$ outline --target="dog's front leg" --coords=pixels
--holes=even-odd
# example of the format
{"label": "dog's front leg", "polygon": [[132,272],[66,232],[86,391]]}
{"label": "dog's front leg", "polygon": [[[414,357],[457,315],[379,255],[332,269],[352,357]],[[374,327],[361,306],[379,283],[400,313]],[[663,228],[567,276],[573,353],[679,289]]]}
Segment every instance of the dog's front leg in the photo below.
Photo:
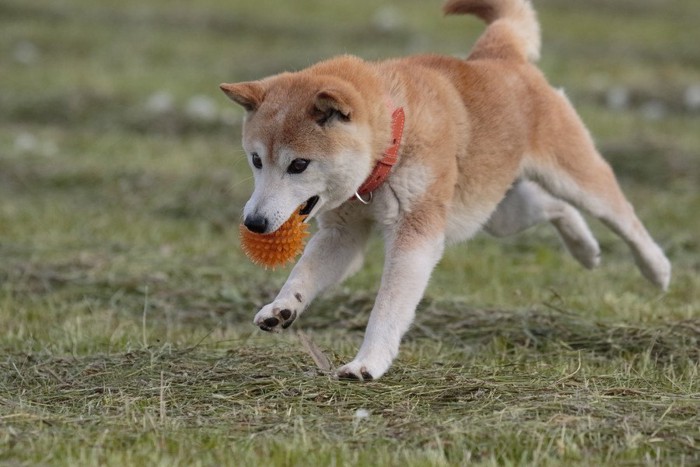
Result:
{"label": "dog's front leg", "polygon": [[381,285],[367,327],[363,343],[355,359],[337,370],[337,376],[364,380],[379,378],[387,371],[397,354],[402,337],[412,323],[417,305],[422,297],[433,269],[441,257],[444,247],[444,234],[436,234],[432,237],[416,236],[416,232],[410,233],[404,230],[387,239],[387,252]]}
{"label": "dog's front leg", "polygon": [[266,331],[276,332],[289,327],[319,293],[325,289],[340,282],[356,270],[361,265],[371,225],[367,219],[358,218],[349,212],[331,212],[324,215],[319,221],[319,230],[310,241],[303,254],[274,301],[261,309],[254,318],[254,324]]}

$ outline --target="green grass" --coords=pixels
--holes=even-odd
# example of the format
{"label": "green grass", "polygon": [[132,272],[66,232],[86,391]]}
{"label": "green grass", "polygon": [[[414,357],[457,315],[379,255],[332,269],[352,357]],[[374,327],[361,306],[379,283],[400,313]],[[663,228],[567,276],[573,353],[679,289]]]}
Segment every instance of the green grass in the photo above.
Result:
{"label": "green grass", "polygon": [[[294,333],[267,336],[250,324],[256,310],[273,298],[289,270],[266,272],[251,266],[238,249],[237,226],[252,183],[239,145],[241,113],[221,95],[216,85],[303,67],[327,56],[349,52],[369,59],[427,51],[463,55],[483,27],[471,18],[441,18],[438,2],[223,1],[183,2],[10,0],[0,3],[0,400],[0,462],[12,465],[327,465],[500,465],[699,464],[700,448],[700,111],[685,104],[685,90],[700,83],[700,55],[696,30],[700,15],[695,0],[537,1],[544,34],[542,67],[554,85],[564,87],[615,169],[631,202],[674,263],[671,290],[661,295],[640,277],[623,242],[591,221],[603,249],[603,266],[587,272],[566,255],[551,227],[541,226],[512,239],[496,240],[483,236],[453,248],[439,265],[394,367],[381,380],[363,384],[335,380],[317,367]],[[381,274],[381,242],[376,238],[363,271],[316,302],[294,326],[305,331],[336,366],[350,360],[359,345]],[[625,87],[629,102],[619,110],[605,105],[609,91]]]}

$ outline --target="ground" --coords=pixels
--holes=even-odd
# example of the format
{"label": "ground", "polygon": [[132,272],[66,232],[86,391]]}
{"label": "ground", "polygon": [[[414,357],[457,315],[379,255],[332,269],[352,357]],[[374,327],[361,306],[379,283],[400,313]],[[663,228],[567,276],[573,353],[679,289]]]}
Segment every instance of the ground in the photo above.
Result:
{"label": "ground", "polygon": [[700,464],[700,215],[700,57],[697,0],[535,1],[543,28],[543,70],[574,102],[645,224],[670,257],[675,271],[669,291],[662,294],[640,277],[624,244],[591,220],[603,250],[603,265],[594,271],[583,270],[566,253],[550,226],[541,226],[512,239],[497,240],[484,236],[450,249],[436,271],[397,361],[382,380],[366,383],[338,381],[318,366],[303,343],[314,342],[333,367],[350,360],[358,347],[381,273],[381,242],[374,238],[364,270],[316,302],[284,335],[269,335],[251,325],[256,310],[273,298],[289,269],[267,272],[250,264],[239,250],[237,234],[242,206],[251,190],[250,173],[239,146],[242,113],[219,92],[218,84],[300,68],[337,53],[352,53],[369,59],[423,52],[464,55],[483,26],[472,18],[442,18],[438,1],[281,2],[242,0],[170,1],[10,0],[0,3],[0,462],[11,464],[316,465],[583,464]]}

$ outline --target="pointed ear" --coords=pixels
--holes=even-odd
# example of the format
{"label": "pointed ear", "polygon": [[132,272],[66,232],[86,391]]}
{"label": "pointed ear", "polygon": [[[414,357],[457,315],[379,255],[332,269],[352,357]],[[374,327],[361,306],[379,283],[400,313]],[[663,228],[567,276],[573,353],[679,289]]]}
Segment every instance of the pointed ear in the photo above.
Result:
{"label": "pointed ear", "polygon": [[352,109],[347,100],[338,90],[324,90],[316,93],[314,104],[314,116],[319,124],[322,125],[336,117],[343,121],[349,121],[352,116]]}
{"label": "pointed ear", "polygon": [[221,83],[220,88],[230,99],[244,107],[246,111],[253,111],[257,109],[264,99],[265,91],[260,82],[252,81],[253,82],[231,83],[233,84]]}

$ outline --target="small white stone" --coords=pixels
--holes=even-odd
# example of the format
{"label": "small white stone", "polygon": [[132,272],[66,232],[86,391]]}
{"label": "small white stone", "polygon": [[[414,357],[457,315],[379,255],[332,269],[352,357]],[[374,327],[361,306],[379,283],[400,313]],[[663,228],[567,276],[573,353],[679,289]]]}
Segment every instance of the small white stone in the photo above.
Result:
{"label": "small white stone", "polygon": [[20,153],[28,153],[37,151],[39,147],[39,142],[37,138],[32,134],[27,132],[22,132],[16,136],[14,144],[16,150]]}
{"label": "small white stone", "polygon": [[373,16],[372,21],[373,24],[376,29],[383,32],[390,32],[399,28],[404,22],[400,12],[396,7],[386,6],[377,10]]}
{"label": "small white stone", "polygon": [[361,420],[368,419],[370,415],[370,413],[367,409],[361,408],[356,410],[354,415],[354,419],[358,421]]}
{"label": "small white stone", "polygon": [[684,96],[684,103],[686,107],[690,110],[700,110],[700,84],[693,84],[688,87],[685,91]]}
{"label": "small white stone", "polygon": [[13,58],[18,62],[25,65],[30,65],[36,63],[40,57],[40,52],[37,46],[32,42],[27,40],[23,40],[16,44],[13,50]]}
{"label": "small white stone", "polygon": [[627,108],[629,104],[629,91],[627,88],[620,86],[615,86],[608,89],[605,96],[606,101],[606,105],[611,109],[616,110],[623,110]]}
{"label": "small white stone", "polygon": [[202,95],[196,95],[189,99],[185,107],[185,112],[188,117],[197,120],[210,122],[219,119],[219,113],[217,105],[210,97]]}
{"label": "small white stone", "polygon": [[667,109],[665,104],[661,101],[657,100],[652,100],[647,102],[641,106],[641,112],[644,118],[648,120],[659,120],[665,117],[667,113]]}
{"label": "small white stone", "polygon": [[166,91],[158,91],[149,96],[145,104],[145,109],[149,112],[155,114],[161,114],[166,113],[174,109],[174,100],[173,95]]}

